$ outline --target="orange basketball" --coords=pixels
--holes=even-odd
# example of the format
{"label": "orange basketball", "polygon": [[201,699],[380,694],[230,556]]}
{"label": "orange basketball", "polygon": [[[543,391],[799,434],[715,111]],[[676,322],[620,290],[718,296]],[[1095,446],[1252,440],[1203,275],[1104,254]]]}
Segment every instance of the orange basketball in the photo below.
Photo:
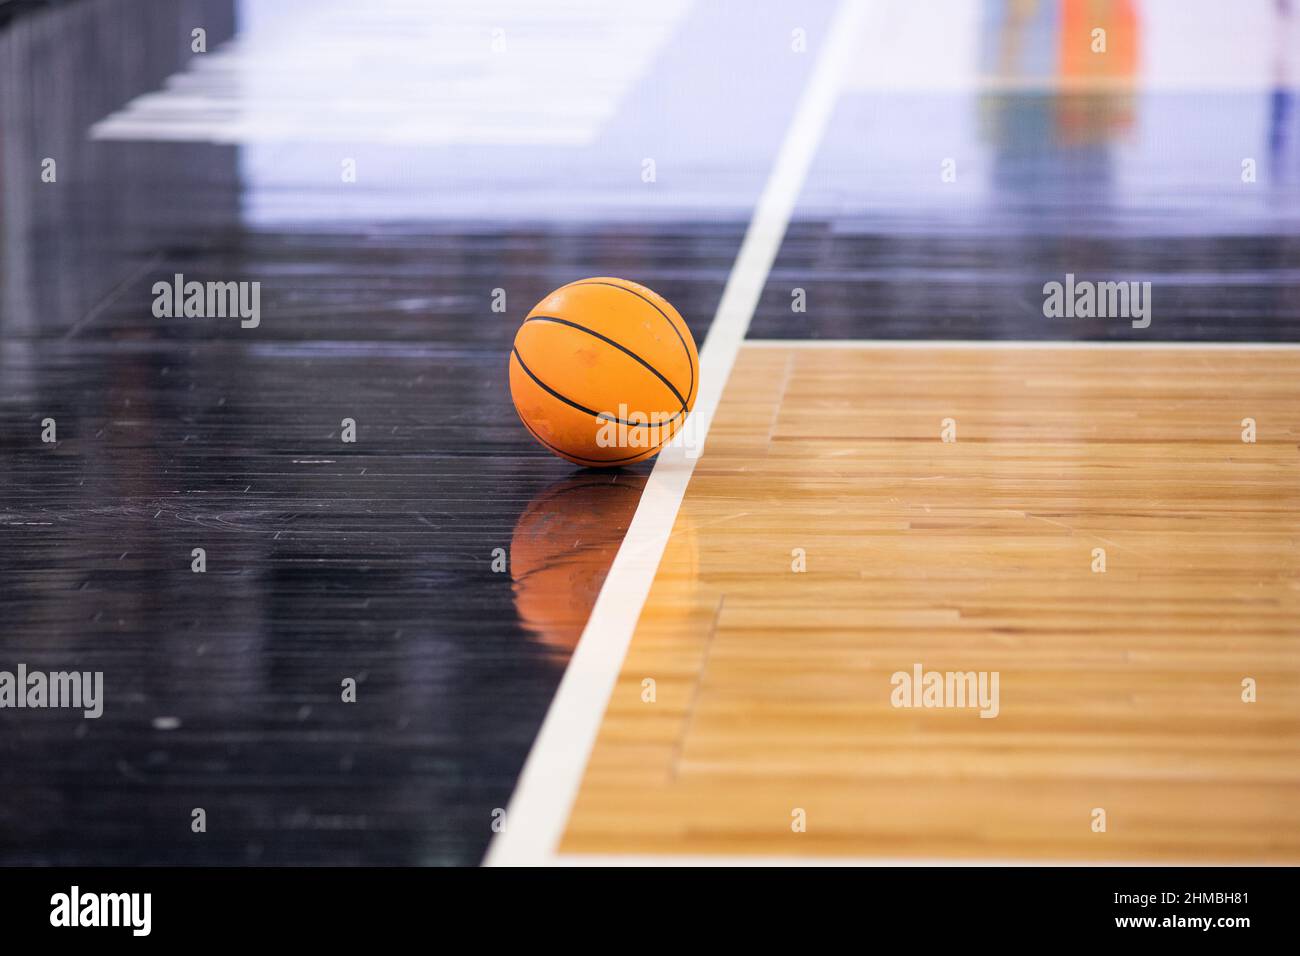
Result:
{"label": "orange basketball", "polygon": [[592,467],[617,467],[646,459],[657,453],[681,427],[694,404],[699,384],[698,354],[691,332],[673,306],[652,290],[622,278],[598,277],[576,281],[554,291],[532,309],[517,332],[509,362],[510,391],[520,419],[536,439],[550,451],[576,464]]}

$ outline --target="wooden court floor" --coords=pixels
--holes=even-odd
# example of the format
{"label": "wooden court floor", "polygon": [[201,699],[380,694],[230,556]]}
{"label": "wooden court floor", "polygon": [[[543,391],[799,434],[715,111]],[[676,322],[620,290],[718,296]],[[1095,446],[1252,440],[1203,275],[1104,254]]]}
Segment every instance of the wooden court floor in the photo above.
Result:
{"label": "wooden court floor", "polygon": [[[655,854],[953,860],[1289,862],[1300,861],[1300,348],[1206,347],[805,346],[751,342],[741,350],[621,671],[559,848],[562,854]],[[892,674],[915,670],[998,674],[997,717],[982,718],[975,707],[894,707]],[[1255,421],[1256,441],[1242,441],[1246,418]]]}

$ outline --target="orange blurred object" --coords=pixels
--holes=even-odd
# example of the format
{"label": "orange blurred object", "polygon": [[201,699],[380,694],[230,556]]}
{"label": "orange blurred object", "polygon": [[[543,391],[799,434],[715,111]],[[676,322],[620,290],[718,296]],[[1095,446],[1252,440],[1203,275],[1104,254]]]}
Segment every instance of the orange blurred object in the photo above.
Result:
{"label": "orange blurred object", "polygon": [[551,293],[534,307],[518,330],[509,362],[510,391],[519,416],[532,435],[552,452],[576,464],[592,467],[617,467],[650,458],[682,428],[698,393],[699,361],[693,337],[680,315],[666,299],[644,286],[620,278],[596,277],[575,281]]}
{"label": "orange blurred object", "polygon": [[1138,38],[1139,22],[1132,0],[1064,0],[1059,44],[1060,72],[1066,90],[1091,84],[1116,86],[1127,89],[1135,82],[1138,69]]}

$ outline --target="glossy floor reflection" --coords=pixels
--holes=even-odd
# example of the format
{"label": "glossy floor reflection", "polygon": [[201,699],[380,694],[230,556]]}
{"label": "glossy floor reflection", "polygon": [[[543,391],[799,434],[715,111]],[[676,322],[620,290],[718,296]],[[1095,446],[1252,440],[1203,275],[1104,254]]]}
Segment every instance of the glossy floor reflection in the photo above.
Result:
{"label": "glossy floor reflection", "polygon": [[519,621],[537,641],[561,660],[567,660],[577,644],[602,585],[638,505],[649,467],[609,471],[585,470],[551,485],[531,501],[515,525],[508,556]]}
{"label": "glossy floor reflection", "polygon": [[[397,307],[374,315],[369,342],[226,342],[138,337],[123,325],[139,312],[110,310],[70,341],[7,341],[0,353],[0,539],[4,659],[37,668],[103,670],[108,690],[106,717],[92,722],[35,712],[7,714],[0,778],[6,797],[0,840],[7,863],[476,862],[487,845],[492,811],[503,806],[636,501],[645,472],[588,476],[540,450],[520,428],[502,382],[504,348],[472,341],[509,335],[466,320],[458,344],[449,319],[434,344],[403,335],[403,323],[429,322]],[[635,262],[616,251],[639,242],[625,236],[605,254],[549,266],[591,272],[654,272],[652,259]],[[674,290],[686,314],[710,315],[723,284],[720,276]],[[357,287],[334,304],[299,308],[321,327],[371,298]],[[468,281],[431,283],[447,302],[469,301]],[[196,805],[208,810],[210,833],[197,843],[186,821]],[[280,258],[285,275],[304,265],[325,272],[326,257]],[[357,679],[358,703],[340,703],[340,681]],[[42,420],[56,420],[58,443],[41,444]],[[341,442],[342,419],[357,421],[357,442]],[[206,549],[206,573],[192,572],[192,550]],[[440,243],[410,244],[436,264]],[[508,569],[492,569],[497,552],[509,555]]]}

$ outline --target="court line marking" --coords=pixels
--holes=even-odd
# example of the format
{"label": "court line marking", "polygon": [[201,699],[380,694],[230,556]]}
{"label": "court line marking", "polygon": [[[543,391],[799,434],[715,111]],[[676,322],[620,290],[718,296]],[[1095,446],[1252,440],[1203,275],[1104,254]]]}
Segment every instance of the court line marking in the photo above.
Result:
{"label": "court line marking", "polygon": [[1086,349],[1095,348],[1193,350],[1212,349],[1231,350],[1300,349],[1300,342],[1216,342],[1164,341],[1140,342],[1132,341],[1040,340],[950,340],[796,339],[748,339],[743,342],[745,347],[771,348],[848,349],[886,348],[911,349],[944,348],[993,349]]}
{"label": "court line marking", "polygon": [[861,35],[866,9],[879,10],[879,2],[841,0],[825,29],[826,42],[808,78],[733,265],[700,355],[699,395],[687,429],[693,448],[678,439],[660,453],[633,517],[529,755],[508,806],[502,830],[494,836],[485,860],[486,866],[552,864],[606,708],[714,414],[838,96],[851,52]]}

